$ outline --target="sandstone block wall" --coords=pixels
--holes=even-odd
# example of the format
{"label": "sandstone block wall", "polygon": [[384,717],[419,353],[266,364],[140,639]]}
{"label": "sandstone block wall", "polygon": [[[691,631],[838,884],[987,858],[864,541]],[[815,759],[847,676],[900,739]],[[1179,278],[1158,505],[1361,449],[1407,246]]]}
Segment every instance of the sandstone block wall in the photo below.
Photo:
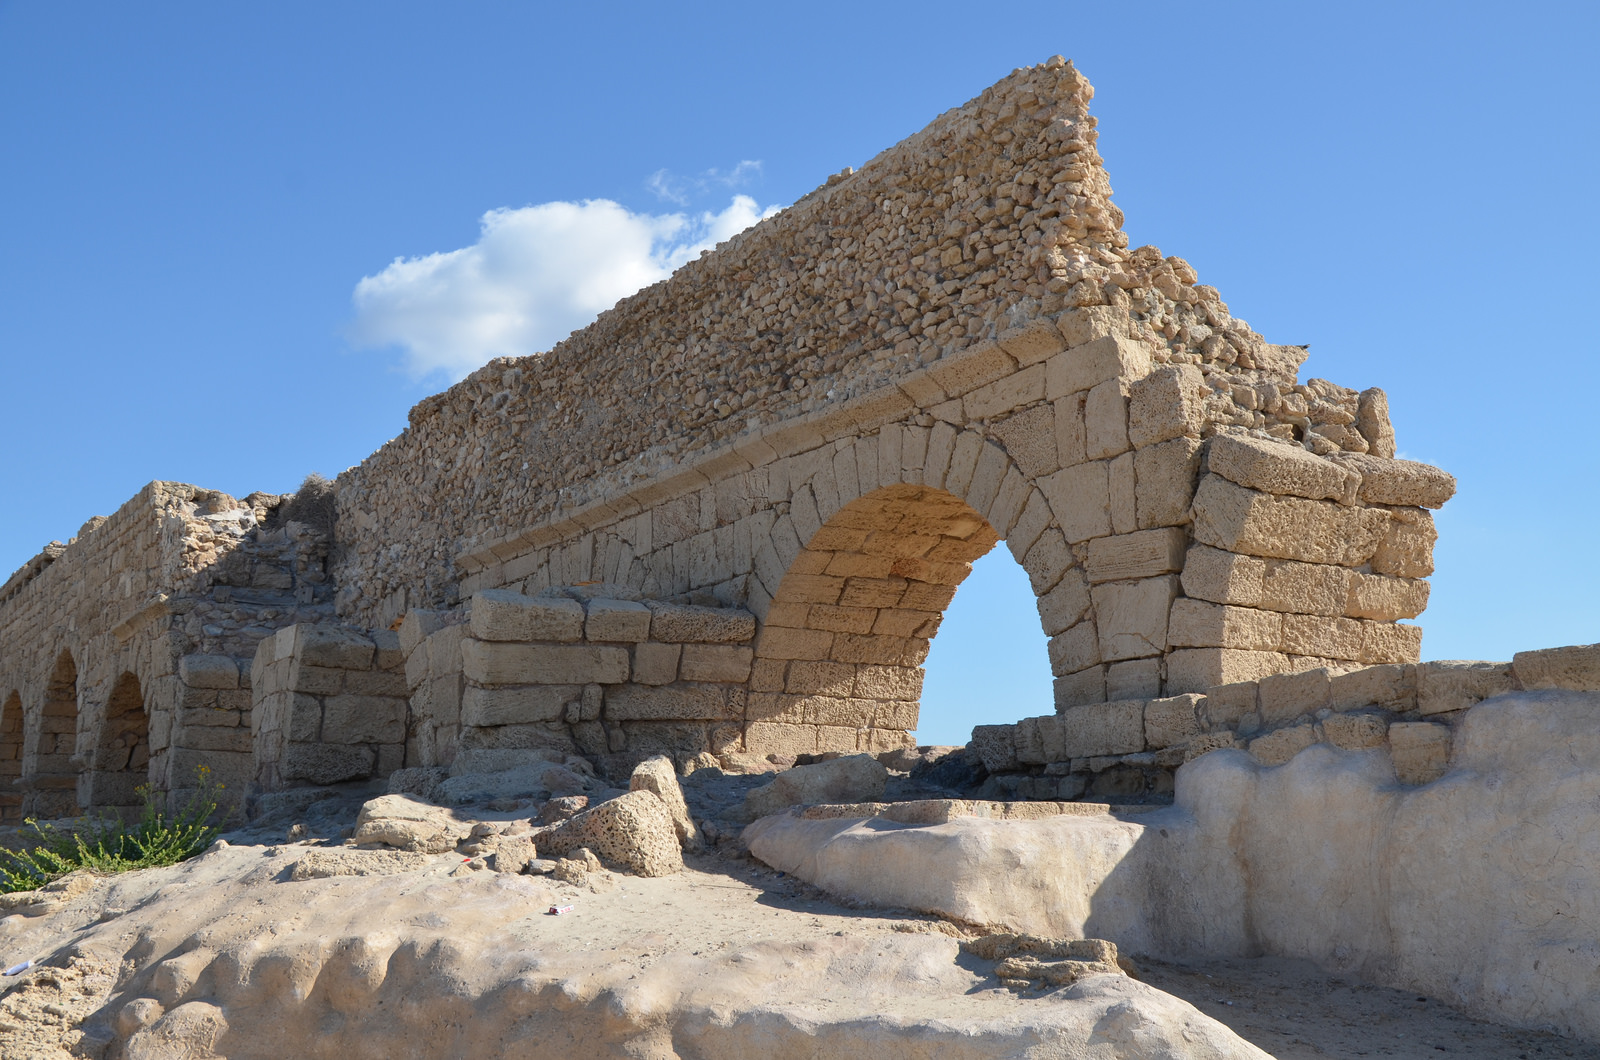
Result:
{"label": "sandstone block wall", "polygon": [[1318,742],[1349,751],[1380,747],[1389,753],[1398,783],[1417,786],[1439,778],[1450,765],[1454,726],[1479,702],[1511,691],[1600,691],[1600,644],[1519,653],[1512,662],[1449,661],[1336,669],[1320,667],[1212,687],[1202,693],[1091,704],[1012,724],[975,727],[971,746],[1005,791],[1029,799],[1120,798],[1171,792],[1172,770],[1200,755],[1223,748],[1242,748],[1262,765],[1279,766]]}
{"label": "sandstone block wall", "polygon": [[409,706],[399,635],[388,631],[361,633],[336,626],[298,624],[284,628],[261,642],[251,666],[251,706],[245,751],[252,753],[251,769],[257,789],[268,790],[303,784],[321,785],[385,776],[407,764],[406,753]]}
{"label": "sandstone block wall", "polygon": [[551,747],[586,754],[622,776],[637,762],[662,752],[678,756],[741,751],[756,622],[748,611],[610,598],[579,587],[565,593],[531,596],[500,589],[474,593],[464,622],[436,612],[411,612],[400,630],[413,706],[413,729],[419,765],[448,765],[459,749]]}

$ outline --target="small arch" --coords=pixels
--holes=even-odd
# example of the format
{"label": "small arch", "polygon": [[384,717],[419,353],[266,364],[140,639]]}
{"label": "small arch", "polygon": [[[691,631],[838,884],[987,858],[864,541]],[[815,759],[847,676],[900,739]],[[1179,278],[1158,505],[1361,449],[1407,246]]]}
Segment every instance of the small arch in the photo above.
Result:
{"label": "small arch", "polygon": [[33,752],[24,758],[24,786],[29,789],[24,805],[26,815],[44,818],[75,816],[81,812],[76,793],[78,768],[75,759],[78,712],[77,667],[70,653],[63,650],[52,669],[33,740]]}
{"label": "small arch", "polygon": [[0,705],[0,824],[16,824],[22,821],[23,794],[18,784],[22,775],[23,735],[23,708],[20,693],[14,690]]}
{"label": "small arch", "polygon": [[107,704],[105,717],[99,729],[87,792],[83,793],[82,801],[93,810],[137,808],[143,803],[142,795],[137,789],[148,781],[150,754],[148,727],[148,714],[139,680],[132,672],[125,672],[118,678]]}

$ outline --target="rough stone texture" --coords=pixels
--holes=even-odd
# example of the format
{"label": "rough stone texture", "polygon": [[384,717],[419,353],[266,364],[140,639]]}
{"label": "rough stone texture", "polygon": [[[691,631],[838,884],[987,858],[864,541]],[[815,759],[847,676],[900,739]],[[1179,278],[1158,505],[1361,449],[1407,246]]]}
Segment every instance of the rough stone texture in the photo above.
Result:
{"label": "rough stone texture", "polygon": [[1512,671],[1517,682],[1525,689],[1558,688],[1583,691],[1600,690],[1600,644],[1556,648],[1516,653],[1512,661]]}
{"label": "rough stone texture", "polygon": [[[1179,770],[1176,806],[1137,816],[1054,816],[1028,821],[965,817],[932,826],[885,828],[857,818],[818,820],[772,816],[745,831],[753,854],[838,896],[883,906],[917,909],[1044,936],[1109,938],[1122,950],[1172,959],[1263,953],[1310,959],[1332,971],[1447,1001],[1481,1017],[1600,1040],[1600,973],[1591,956],[1600,946],[1600,833],[1590,826],[1600,787],[1600,732],[1593,723],[1600,695],[1566,691],[1508,694],[1468,709],[1455,731],[1452,770],[1436,783],[1400,786],[1383,751],[1312,747],[1282,766],[1267,769],[1240,750],[1212,751]],[[994,865],[1005,864],[1007,881],[1028,880],[1027,886],[996,886]]]}
{"label": "rough stone texture", "polygon": [[846,755],[829,761],[794,767],[779,774],[772,782],[749,791],[745,799],[745,810],[750,817],[758,817],[779,812],[789,807],[803,804],[871,801],[882,794],[888,777],[888,770],[870,755]]}
{"label": "rough stone texture", "polygon": [[606,866],[649,877],[669,875],[681,871],[683,866],[680,844],[671,814],[662,799],[649,790],[632,790],[626,794],[579,813],[536,840],[540,849],[547,854],[562,855],[582,847],[592,850]]}
{"label": "rough stone texture", "polygon": [[467,828],[458,822],[449,811],[408,795],[390,794],[366,802],[360,810],[352,839],[359,844],[379,844],[404,850],[426,853],[441,853],[451,850],[467,834]]}
{"label": "rough stone texture", "polygon": [[637,791],[644,790],[655,794],[667,808],[680,843],[688,850],[698,850],[702,843],[699,829],[691,817],[671,759],[662,754],[641,762],[634,770],[630,779],[630,790]]}

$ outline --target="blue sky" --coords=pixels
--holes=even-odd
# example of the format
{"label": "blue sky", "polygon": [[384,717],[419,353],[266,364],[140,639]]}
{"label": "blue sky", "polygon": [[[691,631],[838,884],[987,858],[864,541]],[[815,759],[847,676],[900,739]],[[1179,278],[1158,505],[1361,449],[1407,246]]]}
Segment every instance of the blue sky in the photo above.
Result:
{"label": "blue sky", "polygon": [[[857,165],[1019,66],[1064,53],[1096,83],[1102,148],[1131,238],[1182,256],[1269,340],[1313,344],[1304,375],[1388,389],[1402,452],[1456,473],[1461,493],[1443,510],[1425,657],[1505,658],[1524,648],[1600,640],[1593,524],[1597,515],[1595,267],[1599,18],[1594,4],[1067,4],[985,11],[971,4],[571,5],[352,3],[73,5],[0,1],[0,565],[6,572],[157,477],[232,491],[291,490],[309,470],[335,475],[404,427],[406,409],[462,369],[437,353],[456,333],[404,344],[416,321],[374,294],[357,311],[357,284],[375,291],[396,259],[420,259],[441,313],[482,294],[467,281],[489,269],[502,285],[549,277],[544,329],[570,326],[625,273],[647,280],[733,220],[739,194],[754,212],[789,203],[845,165]],[[1047,711],[1045,656],[1023,582],[1008,584],[1000,573],[962,588],[930,661],[924,741],[959,741],[973,722]],[[592,210],[573,223],[523,207],[601,199],[617,204],[608,233],[644,247],[581,291],[549,266],[597,244]],[[498,266],[485,216],[550,232],[558,257]],[[482,336],[476,349],[531,339],[515,329]]]}

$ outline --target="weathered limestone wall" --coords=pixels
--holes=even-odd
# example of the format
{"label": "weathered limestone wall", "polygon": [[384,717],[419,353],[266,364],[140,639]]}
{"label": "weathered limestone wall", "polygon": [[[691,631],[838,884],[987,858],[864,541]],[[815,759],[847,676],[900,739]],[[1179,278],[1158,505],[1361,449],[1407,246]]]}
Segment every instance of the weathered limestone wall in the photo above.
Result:
{"label": "weathered limestone wall", "polygon": [[398,633],[383,630],[365,634],[341,627],[298,624],[284,628],[260,643],[250,669],[251,708],[245,717],[245,767],[260,791],[299,785],[323,785],[385,776],[407,764],[406,743],[409,706]]}
{"label": "weathered limestone wall", "polygon": [[584,754],[622,777],[638,762],[660,752],[677,757],[741,751],[756,624],[755,615],[742,610],[609,598],[590,589],[535,597],[496,589],[473,594],[467,621],[445,625],[452,615],[413,610],[400,630],[412,695],[415,765],[449,765],[458,750],[543,747]]}

